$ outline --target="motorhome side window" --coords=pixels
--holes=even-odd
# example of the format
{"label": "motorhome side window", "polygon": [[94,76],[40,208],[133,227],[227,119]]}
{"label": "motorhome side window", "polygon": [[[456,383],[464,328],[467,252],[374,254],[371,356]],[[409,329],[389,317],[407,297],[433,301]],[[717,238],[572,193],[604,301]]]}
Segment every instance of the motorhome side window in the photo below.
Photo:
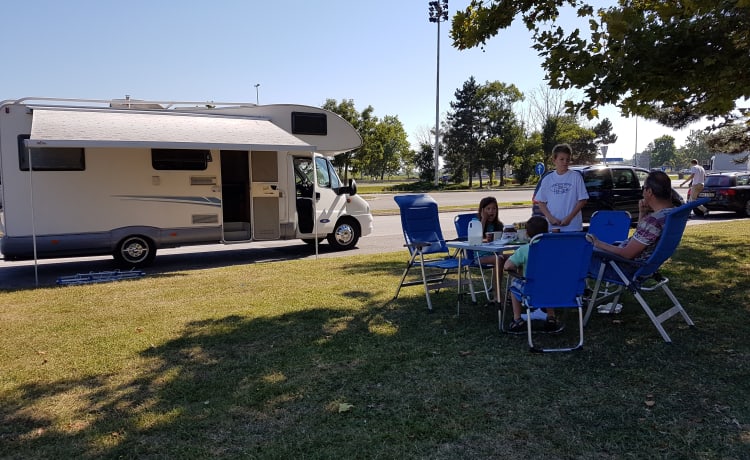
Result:
{"label": "motorhome side window", "polygon": [[327,121],[326,115],[325,113],[291,112],[291,116],[292,134],[315,135],[327,135]]}
{"label": "motorhome side window", "polygon": [[19,135],[18,140],[19,164],[20,170],[25,171],[29,171],[29,150],[31,153],[31,161],[34,171],[81,171],[85,170],[85,157],[83,148],[35,148],[27,149],[24,141],[31,137],[28,135]]}
{"label": "motorhome side window", "polygon": [[169,149],[151,149],[152,163],[152,167],[156,170],[206,170],[208,161],[211,161],[210,150]]}

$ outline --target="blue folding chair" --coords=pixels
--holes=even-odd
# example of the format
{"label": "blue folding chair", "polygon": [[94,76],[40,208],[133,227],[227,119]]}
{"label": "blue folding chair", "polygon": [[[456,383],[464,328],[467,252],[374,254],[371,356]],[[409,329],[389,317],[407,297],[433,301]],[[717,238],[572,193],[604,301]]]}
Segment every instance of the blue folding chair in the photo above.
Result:
{"label": "blue folding chair", "polygon": [[[693,209],[706,203],[710,200],[706,198],[691,202],[671,210],[667,217],[660,237],[652,254],[648,259],[640,261],[623,258],[601,250],[594,251],[588,277],[596,280],[583,323],[587,324],[591,314],[596,305],[613,298],[612,305],[616,305],[626,289],[632,293],[665,341],[672,343],[662,324],[671,317],[680,314],[688,325],[693,327],[694,323],[668,286],[669,279],[663,276],[658,270],[674,253],[680,242],[690,214]],[[643,293],[656,291],[660,287],[672,303],[672,307],[657,316],[643,297]],[[602,282],[618,286],[617,290],[599,295]]]}
{"label": "blue folding chair", "polygon": [[593,213],[590,219],[588,232],[596,236],[601,241],[610,244],[627,239],[631,225],[631,217],[630,213],[626,211],[610,210],[601,210]]}
{"label": "blue folding chair", "polygon": [[[609,244],[613,244],[627,240],[632,222],[630,213],[623,210],[600,210],[593,213],[590,219],[588,233],[592,234],[602,241]],[[601,290],[602,296],[610,293],[610,285],[606,282]],[[610,312],[617,311],[616,302],[611,304],[607,310]]]}
{"label": "blue folding chair", "polygon": [[[492,299],[490,292],[492,287],[492,281],[493,277],[491,272],[489,285],[484,274],[484,269],[495,269],[493,264],[480,264],[474,251],[466,251],[465,258],[471,261],[469,265],[469,269],[478,269],[480,274],[487,301],[491,303]],[[464,213],[454,216],[454,224],[458,240],[465,241],[468,239],[468,226],[472,219],[477,217],[477,213]]]}
{"label": "blue folding chair", "polygon": [[526,310],[527,318],[532,318],[532,309],[549,308],[559,309],[574,308],[578,309],[579,341],[575,346],[564,348],[540,348],[534,345],[532,334],[532,321],[527,321],[527,332],[530,351],[539,352],[553,352],[577,350],[583,348],[583,294],[593,247],[586,239],[586,234],[582,232],[567,232],[563,233],[545,233],[534,236],[530,242],[528,260],[524,276],[520,278],[520,288],[514,283],[509,290],[518,297]]}
{"label": "blue folding chair", "polygon": [[[476,296],[470,278],[464,281],[463,274],[470,276],[468,269],[471,261],[467,259],[459,262],[458,258],[451,254],[445,243],[440,224],[438,206],[436,201],[428,195],[422,194],[413,195],[397,195],[393,198],[399,206],[402,228],[406,247],[411,254],[393,299],[397,298],[402,287],[421,284],[424,286],[428,309],[432,312],[432,305],[429,292],[444,287],[457,287],[459,282],[449,280],[448,275],[454,271],[462,284],[468,284],[473,301],[476,302]],[[414,280],[406,280],[410,272],[415,266],[420,269],[421,278]],[[463,273],[458,273],[459,266]]]}

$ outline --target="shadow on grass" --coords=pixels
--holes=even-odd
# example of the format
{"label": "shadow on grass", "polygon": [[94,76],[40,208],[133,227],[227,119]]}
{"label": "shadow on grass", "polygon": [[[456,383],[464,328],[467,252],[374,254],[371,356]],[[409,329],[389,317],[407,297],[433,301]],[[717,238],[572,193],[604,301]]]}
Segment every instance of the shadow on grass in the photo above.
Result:
{"label": "shadow on grass", "polygon": [[[188,271],[240,265],[306,259],[315,256],[315,247],[301,242],[298,244],[270,247],[255,246],[247,249],[231,249],[211,250],[182,253],[159,253],[153,266],[143,268],[147,275],[162,275],[179,271]],[[40,287],[55,287],[58,277],[121,269],[111,257],[90,259],[55,261],[45,261],[37,267]],[[5,265],[0,271],[0,291],[12,292],[36,288],[34,265]],[[341,255],[341,251],[337,251],[327,244],[320,244],[319,249],[320,256]]]}
{"label": "shadow on grass", "polygon": [[[178,337],[145,349],[118,373],[41,383],[27,382],[5,396],[1,407],[0,454],[6,458],[199,458],[218,457],[243,458],[579,458],[665,457],[682,458],[742,458],[748,453],[750,369],[747,307],[735,308],[745,294],[741,286],[727,287],[726,277],[704,270],[708,264],[724,271],[729,263],[699,244],[680,251],[667,268],[675,291],[699,326],[691,331],[675,318],[666,324],[675,344],[666,346],[630,296],[621,315],[594,317],[586,333],[586,347],[581,352],[558,355],[530,355],[522,338],[498,335],[493,316],[481,305],[468,305],[455,317],[455,293],[447,290],[434,295],[435,313],[427,315],[422,287],[411,287],[396,301],[382,304],[387,294],[374,294],[364,286],[342,286],[340,296],[362,300],[359,308],[339,308],[322,302],[276,316],[229,315],[187,323]],[[402,272],[401,262],[372,263],[362,259],[343,268],[345,274],[366,273],[393,280],[393,289]],[[69,420],[54,420],[26,408],[30,400],[75,406]],[[731,305],[717,309],[714,299],[719,292]],[[733,251],[740,257],[748,256],[746,248]]]}

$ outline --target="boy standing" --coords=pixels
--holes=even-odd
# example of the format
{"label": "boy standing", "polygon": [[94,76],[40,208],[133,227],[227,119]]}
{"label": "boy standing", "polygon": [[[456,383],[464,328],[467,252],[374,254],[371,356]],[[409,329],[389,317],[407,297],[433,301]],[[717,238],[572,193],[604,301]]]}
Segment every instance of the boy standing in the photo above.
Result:
{"label": "boy standing", "polygon": [[589,197],[582,176],[578,172],[569,170],[569,164],[571,160],[572,150],[568,144],[560,144],[553,147],[552,154],[555,171],[543,177],[536,197],[541,211],[549,223],[551,232],[560,231],[564,232],[577,231],[582,231],[583,227],[582,210]]}

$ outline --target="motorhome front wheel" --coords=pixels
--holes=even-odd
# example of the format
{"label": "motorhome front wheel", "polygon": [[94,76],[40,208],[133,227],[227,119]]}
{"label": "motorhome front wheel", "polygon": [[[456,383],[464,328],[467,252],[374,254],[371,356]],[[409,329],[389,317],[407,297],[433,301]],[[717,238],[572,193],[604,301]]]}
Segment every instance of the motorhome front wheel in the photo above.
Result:
{"label": "motorhome front wheel", "polygon": [[129,236],[121,241],[114,253],[115,260],[120,264],[127,267],[139,267],[148,265],[152,263],[156,255],[156,248],[154,243],[148,238],[140,236]]}
{"label": "motorhome front wheel", "polygon": [[354,248],[360,236],[360,230],[357,221],[351,218],[343,218],[337,223],[333,232],[327,236],[328,243],[337,250],[346,250]]}

